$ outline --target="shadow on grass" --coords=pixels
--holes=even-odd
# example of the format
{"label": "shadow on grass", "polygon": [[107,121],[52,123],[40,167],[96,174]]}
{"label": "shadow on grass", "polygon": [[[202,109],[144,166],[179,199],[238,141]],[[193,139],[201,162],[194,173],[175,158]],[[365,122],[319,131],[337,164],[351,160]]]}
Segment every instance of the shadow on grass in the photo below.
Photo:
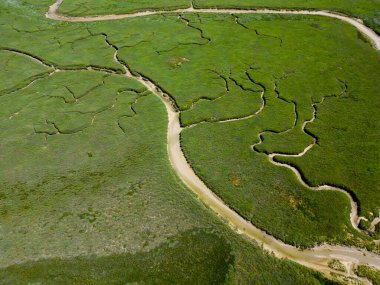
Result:
{"label": "shadow on grass", "polygon": [[34,261],[8,267],[0,270],[0,276],[1,284],[124,284],[128,283],[145,284],[224,284],[230,264],[234,263],[234,258],[231,254],[231,248],[224,238],[201,230],[184,232],[172,238],[167,242],[150,251],[144,252],[117,254],[101,257],[92,256],[63,259],[56,258]]}

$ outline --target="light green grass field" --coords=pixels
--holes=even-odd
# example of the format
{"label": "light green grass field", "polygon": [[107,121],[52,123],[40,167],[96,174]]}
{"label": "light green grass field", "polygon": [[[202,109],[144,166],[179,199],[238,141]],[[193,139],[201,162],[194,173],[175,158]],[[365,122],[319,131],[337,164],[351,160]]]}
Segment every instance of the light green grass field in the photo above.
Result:
{"label": "light green grass field", "polygon": [[332,1],[324,0],[315,0],[311,1],[291,0],[286,1],[280,0],[213,0],[175,1],[171,0],[159,1],[119,1],[99,0],[93,1],[83,0],[77,1],[69,0],[65,0],[59,11],[66,15],[78,16],[93,15],[101,15],[113,13],[118,14],[136,12],[134,11],[168,9],[185,8],[190,7],[191,3],[197,8],[229,8],[252,9],[266,8],[277,9],[299,9],[322,10],[328,10],[343,13],[347,15],[362,19],[368,25],[380,33],[380,0],[362,0],[358,1],[348,0],[336,0]]}
{"label": "light green grass field", "polygon": [[[277,152],[294,154],[300,152],[317,137],[317,144],[305,156],[298,158],[275,158],[296,166],[311,185],[327,183],[347,189],[360,204],[360,214],[371,220],[379,210],[377,187],[378,127],[379,55],[354,28],[338,21],[319,17],[247,15],[164,15],[108,22],[84,23],[51,22],[41,17],[50,1],[37,2],[9,1],[0,4],[0,57],[2,86],[0,90],[0,186],[0,284],[123,284],[127,282],[151,284],[331,284],[318,274],[286,260],[279,260],[264,252],[254,243],[236,234],[198,200],[177,178],[168,161],[166,141],[167,115],[160,100],[135,81],[121,76],[122,66],[114,61],[114,50],[105,40],[118,47],[120,57],[133,71],[151,79],[171,96],[181,111],[182,145],[187,159],[206,184],[231,207],[260,228],[288,243],[303,247],[325,242],[358,246],[376,250],[370,235],[354,230],[349,222],[350,206],[347,196],[336,192],[314,192],[302,186],[290,170],[269,164],[267,153]],[[313,118],[314,104],[317,118],[302,131],[302,123]],[[252,149],[262,132],[263,142]],[[222,120],[243,119],[238,121],[217,123]]]}
{"label": "light green grass field", "polygon": [[34,17],[34,13],[22,15],[27,9],[23,6],[10,10],[8,5],[0,4],[1,63],[4,68],[0,75],[4,84],[0,96],[0,127],[2,134],[0,141],[0,233],[0,284],[123,284],[128,283],[151,284],[245,284],[253,282],[257,284],[334,284],[314,272],[286,260],[279,260],[264,252],[254,243],[236,234],[222,222],[187,189],[181,183],[173,172],[167,158],[166,141],[167,114],[160,100],[135,81],[116,73],[122,68],[113,61],[113,51],[105,42],[104,35],[91,35],[86,24],[51,23]]}
{"label": "light green grass field", "polygon": [[[378,53],[358,35],[356,30],[339,21],[315,17],[293,16],[243,16],[186,14],[179,18],[170,15],[120,21],[111,25],[104,23],[90,25],[94,31],[105,31],[113,42],[121,46],[122,38],[133,39],[133,25],[140,25],[148,35],[145,39],[140,33],[133,48],[121,47],[120,54],[132,69],[153,80],[173,97],[181,111],[181,121],[185,127],[202,121],[207,122],[246,117],[248,108],[254,115],[260,108],[260,93],[265,90],[265,107],[261,113],[248,119],[229,123],[203,123],[183,131],[182,142],[186,156],[196,171],[208,185],[230,205],[244,216],[272,234],[290,243],[306,245],[327,241],[362,244],[368,237],[353,230],[349,222],[350,203],[343,194],[335,192],[313,192],[302,186],[289,170],[270,164],[265,153],[277,152],[295,154],[303,151],[317,137],[319,142],[302,158],[286,159],[297,166],[311,185],[318,185],[326,183],[348,189],[360,204],[360,214],[372,220],[379,210],[376,178],[379,171],[375,160],[377,156],[376,137],[378,100],[376,100],[378,85],[376,71],[379,67]],[[302,124],[313,117],[313,103],[317,110],[315,122],[307,125],[307,133],[302,131]],[[258,135],[264,131],[263,140],[252,152],[251,145],[259,142]],[[312,156],[307,162],[316,166],[310,169],[302,162]],[[237,176],[241,181],[238,187],[231,181]],[[125,30],[122,36],[117,33],[118,26]],[[363,143],[363,132],[369,133]],[[185,19],[189,20],[191,25],[187,27]],[[172,64],[181,61],[181,65]]]}
{"label": "light green grass field", "polygon": [[61,6],[61,11],[65,14],[77,16],[82,15],[109,14],[110,10],[114,12],[112,13],[128,12],[128,13],[145,10],[165,10],[163,9],[172,10],[182,8],[187,8],[190,3],[188,0],[180,0],[172,1],[174,0],[152,1],[141,1],[137,0],[127,1],[111,1],[98,0],[94,1],[72,2],[68,1]]}

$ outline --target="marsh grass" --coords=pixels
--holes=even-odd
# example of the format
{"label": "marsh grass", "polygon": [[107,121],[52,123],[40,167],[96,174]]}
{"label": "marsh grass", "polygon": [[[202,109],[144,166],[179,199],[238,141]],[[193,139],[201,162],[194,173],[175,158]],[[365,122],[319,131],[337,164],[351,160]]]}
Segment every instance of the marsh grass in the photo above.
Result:
{"label": "marsh grass", "polygon": [[[0,2],[0,14],[1,46],[19,50],[19,55],[8,51],[1,52],[1,63],[5,68],[0,75],[7,88],[0,96],[0,127],[2,134],[0,141],[0,245],[1,255],[0,284],[124,284],[128,282],[155,284],[213,284],[234,284],[254,281],[258,284],[275,284],[283,281],[302,284],[307,280],[311,284],[325,284],[329,282],[318,274],[286,260],[279,260],[264,252],[254,243],[234,233],[186,189],[174,174],[167,158],[166,141],[167,115],[161,101],[137,82],[116,74],[120,66],[113,61],[114,50],[105,44],[104,36],[97,36],[88,42],[88,25],[48,22],[35,16],[45,9],[48,1],[25,5],[25,1],[18,1],[18,5]],[[34,79],[34,75],[46,71],[52,64],[57,71]],[[272,274],[273,267],[277,267],[277,274]],[[79,40],[78,36],[84,35],[87,39]],[[20,88],[20,82],[24,82],[28,85]],[[93,70],[97,65],[103,70]]]}

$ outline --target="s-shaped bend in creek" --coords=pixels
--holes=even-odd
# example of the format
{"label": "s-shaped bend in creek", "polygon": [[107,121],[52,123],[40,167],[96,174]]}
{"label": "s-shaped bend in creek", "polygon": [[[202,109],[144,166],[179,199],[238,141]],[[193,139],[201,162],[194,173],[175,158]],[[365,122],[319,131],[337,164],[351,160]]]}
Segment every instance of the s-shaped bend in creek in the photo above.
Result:
{"label": "s-shaped bend in creek", "polygon": [[[134,75],[124,63],[118,59],[118,50],[113,46],[115,50],[114,60],[123,65],[125,70],[124,75],[137,80],[162,100],[166,108],[168,116],[167,148],[170,161],[175,172],[188,187],[197,195],[200,200],[211,208],[216,214],[229,223],[234,230],[256,241],[266,250],[281,258],[287,258],[300,264],[327,274],[334,272],[341,274],[328,266],[329,261],[336,259],[342,262],[347,268],[346,276],[357,278],[351,269],[359,264],[367,264],[380,269],[380,256],[372,252],[350,247],[326,244],[305,250],[286,244],[261,230],[245,219],[227,205],[211,190],[205,184],[196,174],[185,158],[180,143],[180,135],[182,130],[179,119],[179,113],[170,97],[166,94],[150,80],[139,75]],[[49,7],[45,17],[56,20],[75,22],[84,22],[112,20],[160,14],[177,13],[194,13],[247,14],[261,13],[272,14],[287,14],[318,15],[340,19],[354,26],[371,40],[376,49],[380,51],[380,37],[373,31],[355,19],[325,11],[313,11],[301,10],[297,11],[281,10],[262,10],[214,9],[198,9],[193,7],[169,11],[148,11],[129,14],[80,17],[74,17],[59,15],[57,10],[64,0],[59,0]],[[360,279],[367,284],[367,279]]]}

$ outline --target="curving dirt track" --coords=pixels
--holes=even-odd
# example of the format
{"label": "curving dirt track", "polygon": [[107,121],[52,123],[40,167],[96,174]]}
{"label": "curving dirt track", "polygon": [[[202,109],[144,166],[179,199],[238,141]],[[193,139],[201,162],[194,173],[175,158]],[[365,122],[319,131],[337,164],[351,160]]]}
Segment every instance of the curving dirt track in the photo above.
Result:
{"label": "curving dirt track", "polygon": [[[254,240],[263,246],[263,248],[280,258],[286,258],[326,274],[337,273],[342,274],[342,272],[337,272],[328,266],[328,262],[334,259],[340,260],[346,267],[347,271],[345,275],[349,277],[357,278],[352,269],[359,264],[368,264],[380,269],[380,256],[374,253],[354,248],[326,244],[305,250],[286,244],[261,230],[245,219],[223,202],[213,191],[209,189],[195,173],[187,161],[181,148],[180,141],[181,128],[179,118],[179,114],[169,96],[162,91],[151,81],[139,75],[132,74],[128,67],[118,57],[118,49],[111,45],[115,49],[114,60],[124,66],[124,76],[136,79],[162,100],[168,113],[169,120],[167,137],[168,153],[171,164],[176,173],[181,179],[198,197],[204,203],[223,219],[236,231]],[[190,12],[205,13],[242,14],[255,13],[288,14],[317,15],[335,18],[346,22],[354,26],[371,40],[376,49],[380,51],[380,37],[373,31],[355,19],[325,11],[299,11],[277,10],[247,10],[225,9],[196,9],[192,7],[185,9],[180,9],[172,11],[149,11],[130,14],[83,17],[73,17],[58,15],[57,10],[64,0],[59,0],[49,7],[46,17],[54,20],[83,22],[112,20],[168,13],[183,13]],[[357,218],[356,204],[352,206],[351,221],[356,224]],[[340,189],[335,189],[325,185],[314,190],[329,190],[345,191]],[[273,154],[269,159],[275,164],[284,167],[288,166],[273,161],[273,156],[281,154]],[[311,149],[312,145],[306,148],[299,156]],[[364,283],[370,283],[365,279],[359,279]],[[297,175],[297,170],[288,167]],[[305,184],[300,178],[300,183]]]}
{"label": "curving dirt track", "polygon": [[288,10],[280,9],[280,10],[264,9],[200,9],[192,7],[186,9],[151,11],[147,11],[128,14],[108,15],[81,17],[71,17],[57,14],[57,10],[64,0],[57,0],[54,4],[50,6],[46,14],[46,17],[54,20],[58,20],[76,22],[87,22],[98,21],[115,20],[127,18],[132,18],[153,15],[160,14],[193,12],[200,13],[209,13],[232,14],[288,14],[311,15],[316,15],[339,19],[355,27],[370,39],[376,49],[380,51],[380,37],[371,29],[362,24],[360,20],[351,18],[347,16],[326,11],[293,10]]}

